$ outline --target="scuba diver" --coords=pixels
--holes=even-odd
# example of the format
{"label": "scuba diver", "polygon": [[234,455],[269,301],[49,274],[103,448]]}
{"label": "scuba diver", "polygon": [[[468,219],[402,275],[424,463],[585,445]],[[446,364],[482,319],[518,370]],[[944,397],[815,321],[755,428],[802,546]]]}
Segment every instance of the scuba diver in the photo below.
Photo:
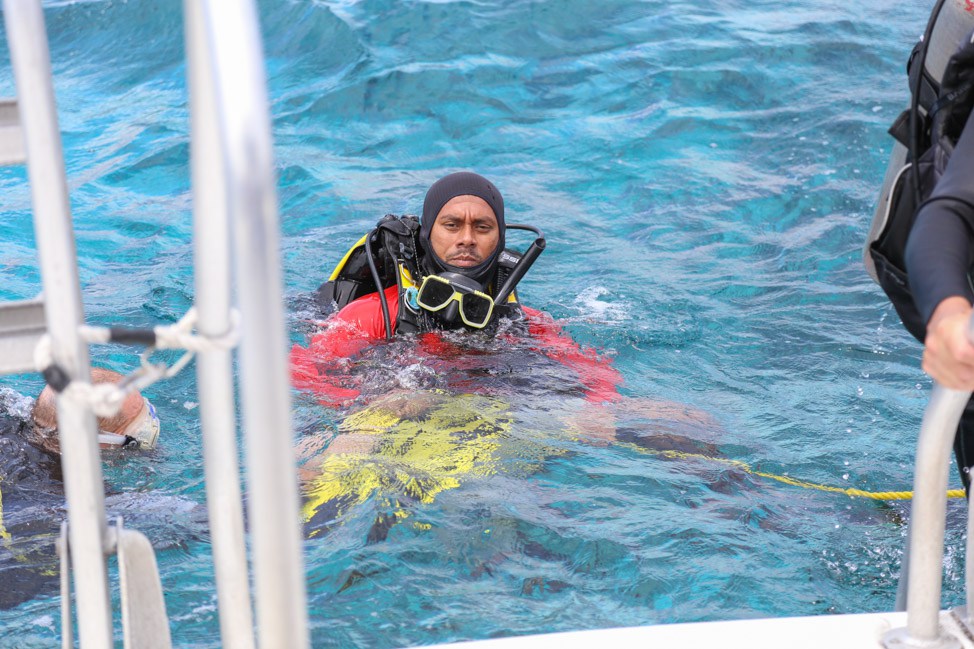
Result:
{"label": "scuba diver", "polygon": [[[974,119],[969,119],[932,196],[919,208],[906,250],[906,263],[915,304],[926,325],[922,366],[925,372],[947,389],[974,391],[974,344],[970,340],[969,323],[974,313],[974,300],[970,280],[974,257],[974,193],[970,182],[974,169]],[[965,489],[970,492],[970,469],[974,464],[974,401],[967,405],[954,440],[955,455]]]}
{"label": "scuba diver", "polygon": [[57,593],[57,560],[53,544],[63,512],[59,511],[64,500],[61,469],[58,459],[28,442],[31,434],[30,412],[33,400],[6,388],[0,388],[0,581],[5,585],[0,591],[0,610],[8,610],[42,594]]}
{"label": "scuba diver", "polygon": [[[445,343],[430,332],[455,330],[480,331],[506,338],[524,332],[543,354],[576,371],[589,401],[599,403],[619,400],[620,373],[592,350],[582,350],[547,314],[520,304],[515,287],[544,249],[546,240],[536,227],[506,223],[503,196],[493,183],[473,172],[457,172],[435,181],[426,194],[421,218],[386,216],[374,231],[362,238],[348,253],[316,295],[322,314],[331,315],[324,330],[313,336],[307,349],[295,345],[291,352],[292,381],[296,387],[314,392],[325,405],[345,405],[361,394],[337,379],[348,359],[375,342],[401,334],[419,334],[422,345],[441,352]],[[524,254],[505,248],[507,228],[532,231],[538,236]]]}
{"label": "scuba diver", "polygon": [[[515,287],[546,246],[543,235],[535,227],[506,223],[503,196],[492,182],[473,172],[458,172],[437,180],[426,194],[421,218],[387,216],[349,251],[317,293],[317,304],[327,318],[305,347],[293,345],[290,358],[293,385],[340,414],[333,426],[330,413],[298,442],[305,505],[303,515],[312,536],[343,518],[345,513],[371,500],[379,510],[367,537],[370,542],[382,541],[393,525],[415,515],[438,494],[471,480],[487,480],[497,475],[526,476],[542,470],[547,459],[566,455],[576,440],[586,445],[614,442],[702,450],[695,437],[719,429],[711,417],[682,405],[621,396],[621,376],[608,359],[575,343],[548,314],[521,304]],[[537,238],[523,254],[505,247],[507,229],[531,230]]]}

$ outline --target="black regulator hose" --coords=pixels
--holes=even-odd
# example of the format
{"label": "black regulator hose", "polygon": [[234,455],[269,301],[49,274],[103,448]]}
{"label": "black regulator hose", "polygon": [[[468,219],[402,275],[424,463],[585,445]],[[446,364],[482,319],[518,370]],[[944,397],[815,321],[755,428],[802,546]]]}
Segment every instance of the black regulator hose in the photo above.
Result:
{"label": "black regulator hose", "polygon": [[378,290],[381,309],[385,326],[385,336],[386,340],[391,340],[392,336],[392,330],[391,319],[389,313],[388,303],[379,273],[374,259],[372,247],[373,239],[377,236],[378,228],[376,228],[367,236],[365,248],[367,261],[374,281]]}
{"label": "black regulator hose", "polygon": [[527,230],[535,233],[537,237],[524,254],[498,292],[494,300],[495,306],[501,305],[513,291],[519,282],[544,250],[546,245],[546,241],[541,230],[533,226],[518,224],[507,224],[507,229],[516,229]]}

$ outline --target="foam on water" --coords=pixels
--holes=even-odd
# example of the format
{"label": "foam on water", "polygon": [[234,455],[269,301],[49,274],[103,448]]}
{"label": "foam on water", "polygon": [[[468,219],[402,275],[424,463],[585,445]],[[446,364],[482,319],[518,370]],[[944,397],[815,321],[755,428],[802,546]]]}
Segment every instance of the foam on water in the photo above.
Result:
{"label": "foam on water", "polygon": [[33,408],[34,403],[34,399],[21,394],[9,387],[0,385],[0,411],[8,414],[21,420],[27,420]]}

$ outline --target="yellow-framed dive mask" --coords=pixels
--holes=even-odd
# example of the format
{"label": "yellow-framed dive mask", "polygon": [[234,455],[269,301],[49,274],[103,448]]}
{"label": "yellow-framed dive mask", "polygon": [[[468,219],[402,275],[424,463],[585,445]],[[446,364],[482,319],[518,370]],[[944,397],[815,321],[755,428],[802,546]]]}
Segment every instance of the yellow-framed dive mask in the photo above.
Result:
{"label": "yellow-framed dive mask", "polygon": [[[460,319],[467,326],[478,329],[484,328],[490,321],[493,314],[493,299],[477,287],[476,282],[458,273],[445,273],[438,275],[430,275],[425,277],[419,289],[416,300],[418,305],[427,311],[436,313],[442,311],[456,302]],[[452,317],[445,317],[447,321],[455,319]],[[451,315],[448,309],[447,316]]]}

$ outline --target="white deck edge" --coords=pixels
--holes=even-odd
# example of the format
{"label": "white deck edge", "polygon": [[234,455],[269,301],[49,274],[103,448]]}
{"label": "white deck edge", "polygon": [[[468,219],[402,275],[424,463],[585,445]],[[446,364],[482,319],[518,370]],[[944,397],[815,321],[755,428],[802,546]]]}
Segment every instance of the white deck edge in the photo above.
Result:
{"label": "white deck edge", "polygon": [[[672,624],[557,633],[542,635],[523,636],[457,643],[439,646],[460,649],[536,649],[540,647],[555,647],[559,649],[589,649],[593,647],[645,647],[655,649],[690,649],[716,647],[723,649],[882,649],[881,638],[890,629],[906,627],[907,612],[834,615]],[[944,611],[941,615],[941,626],[955,634],[960,632],[955,618]],[[974,643],[966,639],[960,643],[965,648],[974,647]]]}

